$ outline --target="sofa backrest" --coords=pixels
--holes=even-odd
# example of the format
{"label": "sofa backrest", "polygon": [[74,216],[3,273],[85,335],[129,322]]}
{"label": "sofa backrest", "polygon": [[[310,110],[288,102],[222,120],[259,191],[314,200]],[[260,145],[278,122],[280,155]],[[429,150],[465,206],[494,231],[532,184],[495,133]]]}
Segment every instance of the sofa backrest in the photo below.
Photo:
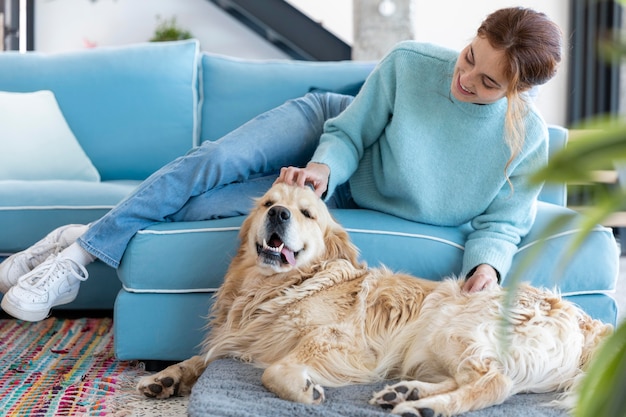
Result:
{"label": "sofa backrest", "polygon": [[198,111],[198,41],[191,40],[180,42],[148,43],[119,47],[101,47],[89,50],[55,54],[5,52],[0,54],[0,91],[21,92],[52,90],[66,120],[77,139],[98,170],[102,180],[129,179],[143,179],[166,163],[188,151],[197,142],[199,130]]}
{"label": "sofa backrest", "polygon": [[215,140],[260,114],[282,104],[289,99],[299,97],[314,89],[336,91],[364,81],[375,66],[374,62],[352,61],[318,62],[287,60],[262,60],[240,59],[202,52],[201,63],[202,67],[201,88],[202,93],[201,140]]}
{"label": "sofa backrest", "polygon": [[[554,204],[561,206],[567,206],[567,186],[563,183],[545,183],[538,198],[541,201]],[[556,153],[565,148],[568,140],[568,131],[567,129],[557,125],[548,125],[549,141],[549,157],[552,157]]]}

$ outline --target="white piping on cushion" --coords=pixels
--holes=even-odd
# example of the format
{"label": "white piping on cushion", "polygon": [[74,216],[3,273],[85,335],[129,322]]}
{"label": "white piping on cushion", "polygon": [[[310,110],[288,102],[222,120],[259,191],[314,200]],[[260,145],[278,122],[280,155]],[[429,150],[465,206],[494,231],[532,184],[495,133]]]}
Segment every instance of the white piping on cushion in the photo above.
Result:
{"label": "white piping on cushion", "polygon": [[241,227],[237,226],[233,226],[231,227],[216,227],[196,229],[188,229],[166,230],[146,230],[146,229],[138,231],[137,234],[167,235],[176,234],[193,233],[212,232],[235,231],[239,231]]}
{"label": "white piping on cushion", "polygon": [[455,247],[461,250],[464,250],[464,246],[443,238],[439,238],[422,234],[418,234],[402,232],[396,232],[380,230],[373,230],[361,229],[347,228],[347,232],[355,233],[370,234],[383,235],[400,236],[405,237],[420,238],[428,240],[436,241],[442,243]]}
{"label": "white piping on cushion", "polygon": [[[420,234],[416,234],[401,232],[397,232],[377,230],[346,228],[345,230],[351,233],[398,236],[416,238],[420,238],[440,242],[457,248],[464,251],[464,246],[448,240],[431,236]],[[145,234],[164,235],[184,233],[216,232],[231,231],[237,231],[241,228],[237,226],[231,227],[220,227],[212,228],[190,229],[166,230],[150,230],[146,229],[138,231],[137,234]]]}
{"label": "white piping on cushion", "polygon": [[[378,235],[385,235],[418,238],[435,241],[449,245],[464,251],[464,246],[446,239],[434,237],[429,235],[381,230],[371,230],[365,229],[345,228],[345,230],[351,233],[356,233]],[[231,227],[203,228],[199,229],[158,230],[140,230],[136,234],[146,234],[163,235],[183,233],[191,233],[233,231],[240,231],[240,226],[233,226]],[[544,239],[537,239],[517,249],[518,253],[545,240],[551,240],[570,235],[580,232],[581,229],[574,229],[552,235]],[[591,231],[609,231],[609,229],[603,226],[596,226]]]}
{"label": "white piping on cushion", "polygon": [[579,291],[575,291],[562,293],[558,294],[562,297],[580,296],[591,295],[605,295],[611,297],[609,298],[614,298],[612,295],[616,293],[616,289],[611,289],[613,290],[600,290],[592,291],[594,290]]}
{"label": "white piping on cushion", "polygon": [[217,292],[218,288],[214,288],[182,289],[136,289],[122,285],[124,291],[132,293],[145,294],[176,294],[199,293],[213,293]]}
{"label": "white piping on cushion", "polygon": [[[213,293],[217,292],[218,288],[207,288],[185,289],[136,289],[123,285],[123,288],[126,292],[142,294],[168,294],[205,293]],[[606,295],[612,298],[612,294],[616,292],[615,290],[588,290],[586,291],[565,292],[558,294],[562,297],[569,297],[591,295]]]}
{"label": "white piping on cushion", "polygon": [[[556,239],[561,237],[578,233],[583,229],[578,228],[551,235],[544,239],[537,239],[524,245],[524,246],[518,248],[517,253],[522,251],[541,242]],[[596,226],[591,230],[592,232],[599,231],[608,231],[611,230],[603,226]]]}
{"label": "white piping on cushion", "polygon": [[0,211],[7,211],[30,210],[73,210],[96,209],[104,209],[109,210],[116,206],[114,205],[93,206],[89,205],[85,206],[73,205],[72,206],[66,205],[56,205],[54,206],[18,206],[4,207],[0,207]]}

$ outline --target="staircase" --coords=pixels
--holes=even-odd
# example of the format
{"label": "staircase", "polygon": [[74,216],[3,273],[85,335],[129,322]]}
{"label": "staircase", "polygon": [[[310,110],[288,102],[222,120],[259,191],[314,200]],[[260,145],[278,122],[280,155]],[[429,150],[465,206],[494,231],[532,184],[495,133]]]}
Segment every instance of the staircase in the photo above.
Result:
{"label": "staircase", "polygon": [[294,59],[313,61],[326,61],[351,60],[351,46],[343,41],[284,0],[209,0]]}

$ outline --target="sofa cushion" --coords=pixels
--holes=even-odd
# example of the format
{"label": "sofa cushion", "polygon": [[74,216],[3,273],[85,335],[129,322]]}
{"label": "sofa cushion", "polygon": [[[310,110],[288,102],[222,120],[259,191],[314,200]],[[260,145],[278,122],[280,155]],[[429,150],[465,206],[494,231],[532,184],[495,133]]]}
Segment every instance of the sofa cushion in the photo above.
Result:
{"label": "sofa cushion", "polygon": [[47,233],[58,226],[71,223],[89,223],[101,217],[140,184],[137,180],[93,182],[60,180],[39,181],[7,180],[0,183],[0,253],[12,253],[27,248],[40,239]]}
{"label": "sofa cushion", "polygon": [[18,93],[0,92],[0,158],[0,180],[42,180],[59,179],[93,181],[100,181],[100,175],[81,147],[67,124],[52,92],[47,90],[28,93]]}
{"label": "sofa cushion", "polygon": [[[141,231],[131,240],[117,272],[124,288],[120,292],[115,305],[116,328],[115,335],[117,357],[122,360],[139,359],[182,360],[199,353],[209,307],[238,245],[239,226],[244,217],[200,222],[161,223]],[[531,263],[527,263],[529,253],[539,246],[540,232],[533,230],[522,242],[514,260],[512,272],[523,270],[520,279],[538,286],[555,287],[569,300],[577,304],[593,317],[615,325],[617,318],[617,304],[610,294],[614,288],[618,272],[617,246],[610,229],[598,226],[585,241],[580,251],[566,265],[560,263],[579,229],[577,222],[582,216],[575,215],[572,221],[553,232]],[[363,259],[373,266],[383,263],[394,269],[437,280],[459,270],[467,229],[435,227],[411,222],[381,213],[367,210],[336,210],[332,213],[347,229],[356,245],[360,248]],[[540,230],[561,214],[576,214],[567,208],[541,203],[538,211],[537,226]],[[160,326],[146,326],[145,323],[154,321],[156,313]]]}
{"label": "sofa cushion", "polygon": [[5,52],[0,55],[0,91],[29,92],[40,90],[52,90],[68,123],[82,147],[99,172],[103,180],[128,179],[143,179],[166,163],[188,151],[197,142],[198,116],[197,80],[198,76],[198,41],[188,41],[138,44],[122,47],[103,47],[80,51],[54,54]]}
{"label": "sofa cushion", "polygon": [[[225,219],[197,222],[162,223],[138,232],[129,244],[117,273],[126,291],[137,293],[156,293],[213,292],[220,286],[229,263],[236,251],[238,244],[238,232],[243,216]],[[518,279],[549,288],[556,287],[565,295],[603,294],[614,290],[618,269],[617,245],[610,230],[601,226],[594,229],[575,257],[562,266],[558,261],[564,258],[579,229],[576,221],[582,218],[569,209],[540,202],[535,228],[522,241],[513,262],[512,272],[524,268]],[[348,231],[361,253],[363,259],[373,266],[384,264],[395,270],[408,272],[429,279],[438,280],[460,271],[465,241],[470,229],[466,226],[457,228],[437,227],[408,221],[383,213],[367,210],[336,210],[332,213]],[[574,219],[549,235],[546,244],[530,265],[526,263],[526,257],[542,238],[541,232],[549,223],[562,214],[572,214]],[[614,312],[599,310],[591,313],[611,321],[615,319]],[[587,259],[594,259],[594,264],[589,263]]]}
{"label": "sofa cushion", "polygon": [[[148,359],[169,361],[174,360],[185,360],[196,354],[200,354],[200,346],[206,332],[207,315],[213,303],[212,295],[204,293],[186,294],[168,293],[134,294],[121,290],[118,295],[115,304],[113,315],[115,319],[114,335],[115,353],[117,359],[122,360]],[[155,321],[159,324],[154,325]]]}
{"label": "sofa cushion", "polygon": [[316,62],[288,60],[256,60],[233,58],[204,52],[201,59],[202,71],[202,117],[201,140],[215,140],[260,114],[282,104],[289,99],[302,96],[313,89],[336,90],[363,82],[374,67],[374,62],[352,61],[328,62]]}

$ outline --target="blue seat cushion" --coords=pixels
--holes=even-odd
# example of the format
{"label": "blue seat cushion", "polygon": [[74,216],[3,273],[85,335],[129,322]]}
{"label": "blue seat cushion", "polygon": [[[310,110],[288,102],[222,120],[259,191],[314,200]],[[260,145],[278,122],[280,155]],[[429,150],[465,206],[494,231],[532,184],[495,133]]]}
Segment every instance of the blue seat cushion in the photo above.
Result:
{"label": "blue seat cushion", "polygon": [[[126,291],[137,293],[182,293],[213,292],[222,284],[224,274],[238,246],[238,232],[243,217],[197,222],[162,223],[141,231],[131,240],[118,271],[119,276]],[[578,229],[575,219],[581,218],[571,210],[547,203],[540,203],[535,229],[524,238],[514,259],[511,276],[520,268],[518,279],[543,287],[557,288],[565,295],[603,294],[614,290],[618,271],[618,251],[611,230],[603,227],[595,228],[574,257],[564,264],[558,261],[564,259]],[[362,259],[372,266],[384,264],[395,270],[407,272],[427,279],[438,280],[460,271],[468,227],[451,228],[438,227],[416,223],[378,212],[366,210],[336,210],[332,214],[348,231],[361,253]],[[560,214],[570,214],[574,219],[551,234],[539,253],[532,254],[531,250],[543,236],[539,231]],[[528,252],[534,256],[531,263],[526,262]],[[612,321],[613,313],[608,311],[608,319]]]}

